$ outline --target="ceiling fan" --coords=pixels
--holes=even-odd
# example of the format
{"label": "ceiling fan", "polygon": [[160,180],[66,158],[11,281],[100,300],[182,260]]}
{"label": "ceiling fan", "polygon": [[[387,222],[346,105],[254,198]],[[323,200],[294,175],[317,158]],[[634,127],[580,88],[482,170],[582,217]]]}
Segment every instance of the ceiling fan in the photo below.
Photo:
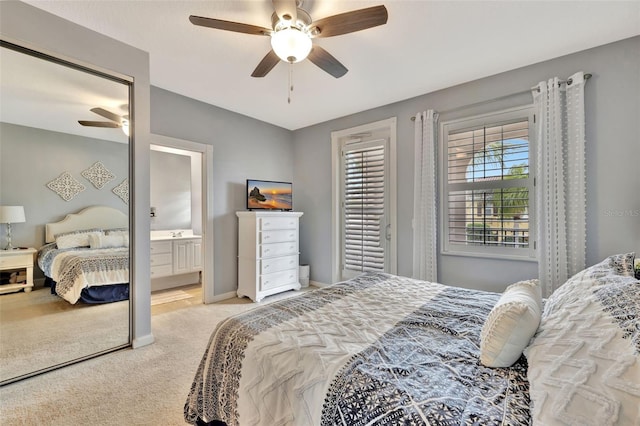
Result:
{"label": "ceiling fan", "polygon": [[211,28],[255,35],[270,36],[272,49],[261,61],[250,76],[255,77],[263,77],[269,73],[280,60],[290,63],[300,62],[308,57],[310,61],[323,70],[336,78],[342,77],[348,71],[346,67],[324,49],[312,43],[313,38],[331,37],[350,33],[385,24],[388,18],[388,14],[385,6],[376,6],[348,12],[313,21],[308,13],[301,8],[302,0],[272,0],[275,11],[272,16],[272,29],[241,23],[191,15],[189,19],[192,24]]}
{"label": "ceiling fan", "polygon": [[125,135],[129,136],[129,116],[125,115],[121,116],[99,107],[95,107],[90,109],[90,111],[107,119],[111,121],[96,121],[78,120],[79,124],[90,127],[115,128],[121,128]]}

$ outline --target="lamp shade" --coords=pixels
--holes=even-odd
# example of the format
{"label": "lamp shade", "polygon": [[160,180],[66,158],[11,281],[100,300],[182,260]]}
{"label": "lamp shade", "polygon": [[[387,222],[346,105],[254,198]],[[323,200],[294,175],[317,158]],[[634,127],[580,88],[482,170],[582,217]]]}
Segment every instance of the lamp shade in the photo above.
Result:
{"label": "lamp shade", "polygon": [[276,32],[271,36],[271,44],[274,51],[278,57],[287,62],[294,63],[298,62],[306,58],[310,52],[312,47],[312,42],[308,35],[304,33],[300,30],[294,27],[290,27]]}
{"label": "lamp shade", "polygon": [[25,214],[23,206],[0,206],[0,223],[23,223],[26,221]]}

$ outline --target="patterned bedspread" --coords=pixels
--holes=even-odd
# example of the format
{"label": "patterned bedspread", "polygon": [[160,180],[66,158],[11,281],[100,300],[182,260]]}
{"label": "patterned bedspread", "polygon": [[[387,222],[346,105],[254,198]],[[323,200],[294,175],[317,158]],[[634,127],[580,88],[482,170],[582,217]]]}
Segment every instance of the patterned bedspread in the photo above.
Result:
{"label": "patterned bedspread", "polygon": [[92,249],[86,248],[56,249],[55,242],[42,247],[38,254],[38,264],[45,274],[56,282],[56,293],[74,305],[80,298],[83,288],[105,285],[125,283],[129,283],[129,248]]}
{"label": "patterned bedspread", "polygon": [[512,368],[491,369],[479,363],[479,336],[484,320],[500,295],[446,286],[386,274],[364,274],[351,280],[257,308],[226,320],[216,328],[198,369],[185,406],[185,419],[188,423],[222,421],[230,425],[457,425],[461,424],[506,425],[529,424],[529,399],[526,360],[523,356]]}

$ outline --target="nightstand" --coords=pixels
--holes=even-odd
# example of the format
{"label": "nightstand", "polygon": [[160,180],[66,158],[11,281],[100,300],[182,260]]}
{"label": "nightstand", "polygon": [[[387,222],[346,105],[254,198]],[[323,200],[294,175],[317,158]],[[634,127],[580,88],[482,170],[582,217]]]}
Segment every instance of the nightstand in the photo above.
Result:
{"label": "nightstand", "polygon": [[37,250],[33,248],[26,249],[0,250],[0,294],[21,291],[23,288],[25,292],[31,292],[33,285],[33,274],[34,258]]}

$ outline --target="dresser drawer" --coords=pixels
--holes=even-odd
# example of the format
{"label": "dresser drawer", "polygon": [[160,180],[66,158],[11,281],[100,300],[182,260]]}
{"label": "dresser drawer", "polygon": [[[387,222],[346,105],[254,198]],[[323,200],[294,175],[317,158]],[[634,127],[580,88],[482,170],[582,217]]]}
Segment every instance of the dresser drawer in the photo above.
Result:
{"label": "dresser drawer", "polygon": [[284,271],[267,274],[260,276],[260,288],[262,291],[267,290],[278,287],[288,284],[292,283],[297,282],[298,278],[298,272],[297,268]]}
{"label": "dresser drawer", "polygon": [[294,230],[281,230],[263,231],[260,235],[260,243],[270,243],[285,242],[296,241],[297,237],[297,230],[293,229]]}
{"label": "dresser drawer", "polygon": [[266,230],[289,229],[296,229],[298,224],[298,217],[270,217],[268,218],[259,218],[259,226],[261,230]]}
{"label": "dresser drawer", "polygon": [[158,253],[171,253],[172,251],[172,241],[152,241],[150,244],[150,252],[152,255]]}
{"label": "dresser drawer", "polygon": [[260,245],[259,250],[260,257],[274,257],[294,254],[298,254],[298,245],[297,241],[295,242],[276,243],[270,244],[264,244]]}
{"label": "dresser drawer", "polygon": [[151,266],[171,265],[173,261],[172,253],[161,253],[155,254],[155,253],[151,255]]}
{"label": "dresser drawer", "polygon": [[172,275],[173,273],[173,269],[171,264],[167,265],[151,266],[151,278],[155,278]]}
{"label": "dresser drawer", "polygon": [[298,255],[291,255],[293,256],[288,256],[266,259],[260,261],[260,274],[267,274],[273,272],[281,271],[297,267],[298,261]]}

